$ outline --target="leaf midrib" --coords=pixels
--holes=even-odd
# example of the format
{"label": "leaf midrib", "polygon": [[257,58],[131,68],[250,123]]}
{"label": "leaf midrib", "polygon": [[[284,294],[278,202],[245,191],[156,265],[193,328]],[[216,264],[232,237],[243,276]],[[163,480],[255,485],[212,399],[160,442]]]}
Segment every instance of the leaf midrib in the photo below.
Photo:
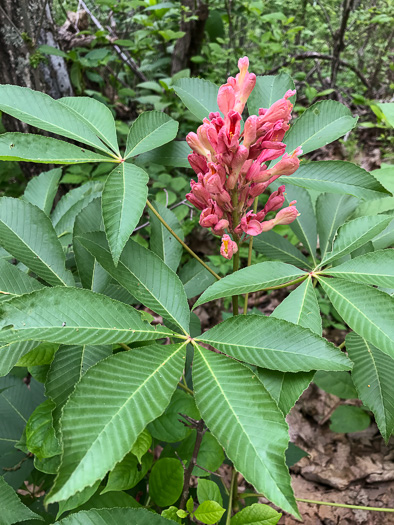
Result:
{"label": "leaf midrib", "polygon": [[[154,134],[162,128],[162,127],[172,123],[172,122],[173,121],[169,120],[162,124],[158,127],[157,127],[151,132],[147,135],[146,135],[136,143],[132,150],[124,157],[124,160],[127,160],[130,156],[134,156],[132,154],[141,143],[146,140],[149,139],[150,136]],[[130,133],[132,132],[132,128],[131,127]],[[156,148],[151,148],[154,149]]]}

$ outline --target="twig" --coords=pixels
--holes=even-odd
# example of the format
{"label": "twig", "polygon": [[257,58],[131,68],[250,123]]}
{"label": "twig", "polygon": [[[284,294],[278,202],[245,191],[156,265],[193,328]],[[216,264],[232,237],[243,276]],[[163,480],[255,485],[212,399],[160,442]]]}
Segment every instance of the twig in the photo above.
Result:
{"label": "twig", "polygon": [[230,525],[231,521],[231,517],[232,511],[233,501],[234,489],[235,487],[238,474],[238,473],[234,466],[233,468],[229,493],[229,501],[228,505],[226,521],[226,525]]}
{"label": "twig", "polygon": [[205,421],[201,420],[196,422],[195,428],[197,432],[195,445],[190,463],[184,475],[184,481],[182,495],[181,500],[179,505],[179,509],[185,509],[186,503],[189,493],[190,481],[194,467],[196,466],[198,453],[201,445],[204,433],[204,422]]}

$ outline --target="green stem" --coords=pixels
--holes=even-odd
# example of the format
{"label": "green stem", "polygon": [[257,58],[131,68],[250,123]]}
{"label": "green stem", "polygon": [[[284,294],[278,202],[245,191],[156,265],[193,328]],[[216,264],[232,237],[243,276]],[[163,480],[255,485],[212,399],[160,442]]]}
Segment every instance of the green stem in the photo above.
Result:
{"label": "green stem", "polygon": [[229,501],[227,510],[226,525],[230,525],[232,510],[234,491],[235,484],[237,477],[238,473],[236,469],[233,467],[231,482],[229,493]]}
{"label": "green stem", "polygon": [[[232,295],[232,302],[233,316],[237,315],[239,314],[238,307],[238,295],[234,295],[233,297]],[[237,252],[233,257],[233,272],[236,272],[239,268],[239,248]],[[237,244],[238,246],[238,241]]]}
{"label": "green stem", "polygon": [[128,351],[132,350],[130,349],[132,348],[127,345],[123,343],[118,343],[121,348],[123,348],[123,350]]}
{"label": "green stem", "polygon": [[[247,263],[247,267],[251,265],[253,244],[253,236],[250,236],[249,243],[248,258]],[[249,293],[245,293],[244,303],[243,314],[246,315],[247,313],[248,303]],[[253,207],[253,211],[256,215],[258,204],[258,197],[256,197],[254,201]]]}
{"label": "green stem", "polygon": [[222,278],[215,272],[192,250],[185,244],[182,240],[172,229],[162,217],[155,209],[147,199],[146,203],[149,208],[159,220],[163,225],[183,247],[189,254],[193,257],[207,270],[218,280]]}
{"label": "green stem", "polygon": [[344,341],[337,347],[341,350],[345,347],[346,343],[346,341]]}
{"label": "green stem", "polygon": [[[335,507],[347,508],[359,510],[376,511],[394,513],[394,508],[385,508],[362,506],[352,505],[336,503],[305,499],[301,498],[296,498],[295,497],[296,501],[313,504],[319,505],[323,505]],[[238,496],[242,499],[253,497],[265,497],[265,494],[253,493],[239,493]]]}
{"label": "green stem", "polygon": [[188,387],[181,382],[180,383],[179,381],[178,386],[191,395],[194,395],[194,392]]}

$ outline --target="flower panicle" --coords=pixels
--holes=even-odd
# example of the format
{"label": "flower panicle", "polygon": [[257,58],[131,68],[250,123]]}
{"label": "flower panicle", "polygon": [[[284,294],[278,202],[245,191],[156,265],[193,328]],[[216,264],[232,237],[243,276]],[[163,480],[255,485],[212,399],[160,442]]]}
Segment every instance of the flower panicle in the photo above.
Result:
{"label": "flower panicle", "polygon": [[[299,156],[303,153],[300,147],[290,154],[285,153],[286,146],[282,141],[289,126],[293,106],[289,99],[295,94],[294,90],[287,91],[283,98],[277,101],[269,108],[260,108],[258,114],[249,116],[241,129],[242,113],[248,98],[256,85],[256,76],[248,71],[249,61],[246,56],[238,60],[239,73],[235,77],[229,77],[226,83],[219,88],[217,100],[220,112],[211,112],[197,131],[188,134],[186,140],[192,151],[188,158],[190,164],[197,175],[197,181],[191,180],[191,192],[185,196],[193,205],[201,211],[200,226],[211,229],[212,233],[222,237],[220,252],[223,257],[230,259],[237,252],[239,244],[248,238],[269,230],[280,224],[291,224],[299,214],[293,201],[288,207],[280,209],[285,201],[283,185],[271,194],[263,210],[255,213],[249,209],[252,205],[255,198],[262,194],[270,184],[280,177],[292,175],[299,167]],[[268,168],[266,163],[277,159],[282,157],[272,168]],[[266,220],[266,215],[271,212],[278,212],[274,218]]]}

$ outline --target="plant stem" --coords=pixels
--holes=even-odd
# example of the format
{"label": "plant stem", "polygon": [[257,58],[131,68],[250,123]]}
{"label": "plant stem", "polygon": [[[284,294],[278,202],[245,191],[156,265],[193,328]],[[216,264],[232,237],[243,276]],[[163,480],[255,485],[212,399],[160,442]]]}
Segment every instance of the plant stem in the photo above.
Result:
{"label": "plant stem", "polygon": [[[232,295],[232,302],[233,316],[237,315],[239,314],[238,307],[238,295],[234,295],[233,297]],[[233,260],[233,272],[236,272],[239,268],[239,248],[235,255],[234,253]]]}
{"label": "plant stem", "polygon": [[[253,236],[250,236],[249,243],[247,266],[248,268],[251,264],[252,257],[253,241]],[[246,316],[247,312],[249,293],[246,293],[245,296],[244,301],[244,305],[243,314]],[[258,205],[258,197],[256,197],[254,201],[253,208],[253,213],[256,214]]]}
{"label": "plant stem", "polygon": [[118,343],[118,344],[122,349],[128,351],[132,349],[127,345],[123,343]]}
{"label": "plant stem", "polygon": [[342,350],[345,346],[346,345],[346,341],[344,341],[337,347]]}
{"label": "plant stem", "polygon": [[155,209],[147,199],[146,203],[149,208],[159,220],[163,225],[183,247],[192,256],[207,270],[218,280],[222,278],[215,272],[192,250],[185,244],[182,240],[172,229],[162,217]]}
{"label": "plant stem", "polygon": [[200,448],[204,433],[204,421],[200,419],[197,423],[195,428],[197,432],[196,439],[192,456],[190,463],[184,474],[184,481],[182,495],[181,500],[179,505],[179,509],[185,509],[186,504],[189,492],[190,481],[194,467],[196,466],[198,453]]}
{"label": "plant stem", "polygon": [[229,501],[228,505],[226,521],[226,525],[230,525],[232,510],[234,492],[237,488],[236,486],[236,482],[238,474],[237,470],[233,467],[231,482],[229,493]]}
{"label": "plant stem", "polygon": [[194,395],[194,393],[190,388],[183,384],[184,383],[179,382],[178,385],[178,386],[184,390],[188,393],[192,395]]}
{"label": "plant stem", "polygon": [[[319,505],[323,505],[336,507],[347,508],[358,510],[376,511],[394,513],[394,508],[385,508],[362,506],[352,505],[336,503],[320,501],[306,499],[300,498],[296,498],[295,497],[296,501],[313,504]],[[238,497],[242,499],[252,497],[265,497],[264,494],[254,493],[239,493]]]}

